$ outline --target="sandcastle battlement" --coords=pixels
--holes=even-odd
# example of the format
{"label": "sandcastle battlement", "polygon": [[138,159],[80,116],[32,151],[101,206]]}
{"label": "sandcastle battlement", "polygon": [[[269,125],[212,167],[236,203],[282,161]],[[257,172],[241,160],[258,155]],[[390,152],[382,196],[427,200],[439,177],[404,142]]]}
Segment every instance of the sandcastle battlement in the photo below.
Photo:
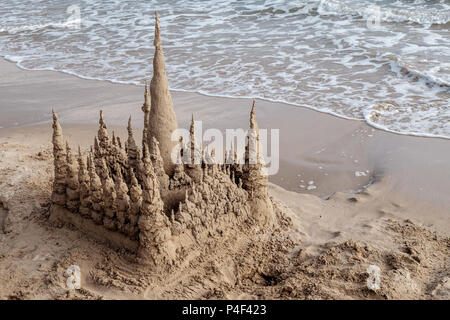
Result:
{"label": "sandcastle battlement", "polygon": [[[52,198],[51,219],[67,222],[98,239],[136,253],[140,262],[151,265],[156,269],[163,266],[172,266],[187,259],[194,248],[213,247],[215,242],[222,241],[233,234],[268,228],[274,222],[272,203],[267,192],[268,178],[263,172],[264,166],[261,155],[258,126],[256,121],[254,101],[250,115],[250,127],[244,156],[245,162],[242,166],[234,149],[229,151],[233,160],[223,164],[216,164],[213,150],[209,151],[195,144],[193,118],[190,133],[190,141],[171,141],[172,132],[177,129],[177,122],[166,76],[158,16],[156,14],[154,70],[149,89],[146,82],[142,110],[144,114],[144,128],[141,148],[135,141],[130,117],[128,124],[128,136],[124,144],[114,133],[110,136],[101,110],[98,132],[90,151],[84,156],[79,147],[76,158],[63,136],[57,115],[53,110],[53,136],[54,178]],[[171,153],[177,144],[181,144],[178,163],[171,160]],[[194,154],[201,155],[200,163],[193,162]],[[251,163],[252,153],[256,154],[257,163]]]}

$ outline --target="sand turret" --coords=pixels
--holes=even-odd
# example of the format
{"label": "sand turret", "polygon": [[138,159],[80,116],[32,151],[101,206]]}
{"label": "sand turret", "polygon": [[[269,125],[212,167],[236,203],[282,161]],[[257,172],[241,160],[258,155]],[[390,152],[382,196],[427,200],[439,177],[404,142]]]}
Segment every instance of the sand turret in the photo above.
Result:
{"label": "sand turret", "polygon": [[120,169],[122,174],[124,175],[123,177],[128,181],[129,181],[128,172],[129,161],[128,160],[128,154],[120,147],[119,143],[119,139],[117,136],[116,140],[116,144],[112,145],[112,146],[110,150],[110,165],[113,169],[113,173],[117,174],[116,168]]}
{"label": "sand turret", "polygon": [[151,158],[154,169],[157,176],[159,180],[161,189],[164,190],[168,189],[169,183],[169,178],[164,169],[164,161],[161,155],[158,141],[153,136],[151,143],[150,148],[152,151]]}
{"label": "sand turret", "polygon": [[103,188],[101,180],[96,171],[96,169],[91,156],[89,155],[88,160],[90,171],[89,169],[90,181],[90,189],[91,209],[92,207],[91,213],[91,217],[95,223],[99,224],[103,224],[103,209],[104,205],[103,196]]}
{"label": "sand turret", "polygon": [[200,147],[196,144],[195,135],[195,124],[194,117],[192,114],[192,118],[189,133],[190,131],[190,139],[188,147],[186,148],[187,154],[185,158],[188,158],[188,162],[186,162],[186,172],[191,178],[194,182],[199,183],[202,179],[203,172],[201,168],[202,152],[200,151]]}
{"label": "sand turret", "polygon": [[127,147],[126,153],[127,152],[129,166],[135,170],[136,170],[137,165],[138,149],[135,142],[133,134],[133,132],[131,124],[131,117],[130,115],[128,122],[127,130],[128,134],[127,145],[126,143]]}
{"label": "sand turret", "polygon": [[136,168],[136,177],[141,184],[143,180],[144,169],[144,165],[142,159],[141,151],[139,150],[137,150]]}
{"label": "sand turret", "polygon": [[[161,155],[164,161],[164,169],[169,176],[172,176],[175,165],[171,159],[171,153],[177,142],[171,139],[173,133],[178,127],[172,100],[168,85],[161,38],[159,20],[157,13],[155,13],[156,24],[155,27],[155,37],[154,41],[155,51],[153,63],[153,76],[150,84],[151,104],[149,126],[149,130],[147,138],[147,142],[151,147],[151,140],[155,137],[159,143]],[[151,148],[151,153],[154,153]]]}
{"label": "sand turret", "polygon": [[268,177],[265,170],[265,164],[262,156],[258,125],[256,120],[255,109],[256,111],[255,100],[253,100],[252,108],[250,114],[250,128],[248,131],[247,143],[245,151],[245,162],[242,175],[243,187],[249,193],[252,204],[251,207],[251,213],[254,218],[260,221],[265,225],[272,222],[273,216],[273,208],[268,193]]}
{"label": "sand turret", "polygon": [[117,226],[119,231],[123,233],[127,234],[129,229],[131,229],[127,225],[129,222],[130,198],[128,194],[128,185],[124,182],[119,164],[116,164],[116,202],[117,218],[118,222]]}
{"label": "sand turret", "polygon": [[141,213],[142,201],[142,190],[135,175],[134,171],[130,168],[131,186],[129,190],[130,199],[129,220],[129,224],[127,232],[131,237],[135,237],[138,233],[138,220]]}
{"label": "sand turret", "polygon": [[171,237],[170,224],[168,218],[163,212],[164,204],[161,198],[160,191],[159,182],[155,172],[148,152],[144,150],[144,161],[143,200],[141,210],[141,215],[138,222],[139,229],[140,257],[145,261],[149,261],[156,265],[162,262],[166,263],[175,258],[175,253],[170,251],[170,247],[167,243]]}
{"label": "sand turret", "polygon": [[90,199],[90,179],[88,170],[87,165],[82,155],[80,146],[78,146],[78,162],[79,166],[78,175],[79,188],[80,200],[80,206],[79,210],[80,214],[86,217],[90,217],[91,200]]}
{"label": "sand turret", "polygon": [[56,204],[61,206],[65,206],[66,202],[66,178],[67,162],[64,143],[63,138],[62,129],[59,123],[57,114],[52,109],[53,119],[53,136],[52,140],[53,144],[54,168],[54,177],[52,198],[52,202]]}
{"label": "sand turret", "polygon": [[255,102],[254,100],[250,114],[250,128],[248,131],[247,142],[245,152],[245,163],[243,167],[243,178],[244,188],[251,192],[255,193],[258,196],[265,197],[267,193],[268,178],[264,171],[265,165],[262,155],[258,124],[257,123],[255,113]]}
{"label": "sand turret", "polygon": [[103,154],[106,154],[107,151],[110,143],[107,130],[107,126],[104,120],[103,114],[103,110],[100,110],[99,125],[98,133],[99,147]]}
{"label": "sand turret", "polygon": [[110,175],[108,168],[106,167],[106,163],[104,159],[103,159],[102,171],[103,191],[104,209],[104,213],[103,222],[106,228],[112,230],[116,230],[117,225],[115,220],[116,212],[116,196],[117,198],[114,181]]}
{"label": "sand turret", "polygon": [[72,154],[68,143],[66,141],[66,164],[67,162],[66,171],[66,206],[69,211],[74,212],[78,212],[80,204],[79,186],[78,173],[78,169],[77,164]]}

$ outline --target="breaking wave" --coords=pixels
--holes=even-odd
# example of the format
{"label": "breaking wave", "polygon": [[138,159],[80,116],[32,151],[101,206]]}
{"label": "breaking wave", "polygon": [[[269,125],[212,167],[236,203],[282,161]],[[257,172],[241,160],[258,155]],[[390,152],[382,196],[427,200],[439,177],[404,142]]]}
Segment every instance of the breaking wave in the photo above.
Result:
{"label": "breaking wave", "polygon": [[450,63],[447,63],[447,66],[440,65],[437,70],[428,70],[424,69],[420,70],[418,64],[413,61],[409,62],[402,60],[402,58],[392,55],[385,55],[384,58],[390,59],[391,70],[400,76],[406,77],[411,81],[419,82],[424,84],[430,87],[441,88],[445,90],[450,90]]}
{"label": "breaking wave", "polygon": [[[440,25],[450,23],[450,4],[445,1],[414,1],[414,3],[397,1],[394,4],[387,1],[360,1],[338,0],[320,0],[318,7],[318,13],[325,15],[353,15],[358,16],[364,19],[379,17],[380,21],[389,22],[409,22],[427,25]],[[421,4],[426,7],[416,7]]]}

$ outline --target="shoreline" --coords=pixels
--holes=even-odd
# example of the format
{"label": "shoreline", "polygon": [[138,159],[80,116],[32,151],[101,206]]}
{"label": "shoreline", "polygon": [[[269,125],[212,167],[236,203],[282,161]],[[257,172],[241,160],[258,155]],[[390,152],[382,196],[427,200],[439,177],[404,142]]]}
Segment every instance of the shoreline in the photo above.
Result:
{"label": "shoreline", "polygon": [[[214,95],[199,91],[193,91],[181,89],[170,89],[172,93],[175,92],[179,93],[196,94],[206,97],[213,98],[238,99],[254,99],[269,102],[269,103],[282,104],[290,107],[303,108],[338,118],[353,121],[359,121],[364,123],[369,126],[379,130],[395,134],[415,137],[428,138],[432,138],[450,140],[450,136],[435,135],[431,134],[415,132],[398,132],[384,127],[376,123],[370,122],[364,113],[361,119],[354,118],[338,114],[334,112],[320,110],[316,108],[304,105],[291,103],[284,101],[258,97],[241,96],[239,97],[224,95]],[[141,84],[133,83],[128,83],[123,81],[102,79],[84,76],[65,70],[43,69],[31,69],[20,66],[20,61],[16,61],[13,59],[8,59],[6,55],[0,58],[1,63],[5,62],[13,64],[18,68],[25,71],[52,72],[59,73],[75,77],[82,80],[105,82],[114,85],[120,85],[141,87]],[[37,122],[32,124],[38,124]],[[1,125],[0,129],[3,128]]]}

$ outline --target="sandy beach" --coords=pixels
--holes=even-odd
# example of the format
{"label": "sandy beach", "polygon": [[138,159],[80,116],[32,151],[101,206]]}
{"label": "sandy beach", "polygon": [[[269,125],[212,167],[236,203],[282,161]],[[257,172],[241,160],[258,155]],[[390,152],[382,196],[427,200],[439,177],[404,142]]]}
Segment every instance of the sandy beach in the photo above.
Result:
{"label": "sandy beach", "polygon": [[[285,104],[256,100],[259,128],[280,129],[280,172],[270,178],[269,194],[282,210],[285,223],[270,235],[261,235],[258,244],[250,244],[256,239],[245,239],[228,247],[224,245],[212,255],[196,260],[165,279],[155,278],[129,265],[118,252],[84,236],[79,230],[48,222],[53,173],[51,135],[51,107],[58,112],[65,137],[74,149],[79,145],[86,152],[97,130],[98,112],[103,108],[109,131],[126,140],[126,124],[129,114],[136,129],[136,141],[141,140],[143,87],[88,80],[52,71],[26,71],[18,68],[12,63],[2,60],[0,66],[0,267],[0,299],[173,299],[233,299],[450,299],[449,241],[450,229],[450,141],[446,139],[414,137],[390,133],[373,128],[361,121],[344,119],[307,109]],[[210,97],[194,93],[172,91],[179,126],[187,129],[192,114],[208,128],[247,128],[251,100]],[[82,269],[82,289],[73,292],[65,288],[64,270],[74,262]],[[369,265],[379,266],[381,273],[381,290],[369,290],[366,285]]]}

